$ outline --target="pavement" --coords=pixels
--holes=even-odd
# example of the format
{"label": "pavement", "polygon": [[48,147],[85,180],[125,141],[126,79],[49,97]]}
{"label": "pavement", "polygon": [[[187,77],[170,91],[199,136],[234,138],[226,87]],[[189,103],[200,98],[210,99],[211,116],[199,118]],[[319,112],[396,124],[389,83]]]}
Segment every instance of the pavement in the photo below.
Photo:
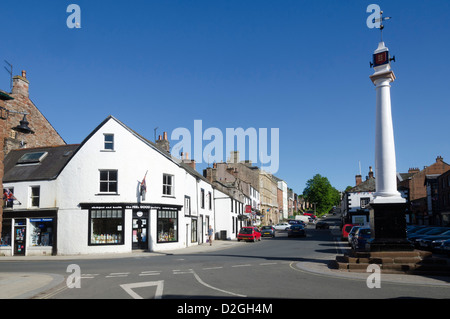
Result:
{"label": "pavement", "polygon": [[[0,299],[30,299],[63,283],[65,279],[63,275],[30,272],[26,273],[16,272],[1,272],[1,262],[17,261],[62,260],[97,259],[102,258],[108,259],[115,258],[128,258],[184,254],[204,253],[229,248],[238,245],[245,244],[234,240],[215,240],[212,245],[206,244],[197,245],[181,249],[158,252],[151,252],[141,251],[129,253],[113,254],[106,254],[67,256],[14,256],[10,257],[4,256],[0,257]],[[359,273],[330,268],[329,264],[334,260],[335,256],[331,254],[326,256],[321,260],[295,262],[291,263],[291,267],[295,270],[304,272],[312,275],[327,276],[344,279],[366,281],[372,273]],[[381,274],[381,281],[410,285],[444,286],[450,288],[450,275],[445,277],[398,274]]]}

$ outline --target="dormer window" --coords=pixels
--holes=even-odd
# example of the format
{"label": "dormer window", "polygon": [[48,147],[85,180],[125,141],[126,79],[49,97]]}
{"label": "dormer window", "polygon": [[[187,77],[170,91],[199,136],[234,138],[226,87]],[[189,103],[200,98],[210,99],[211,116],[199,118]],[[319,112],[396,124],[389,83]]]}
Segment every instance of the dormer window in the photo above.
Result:
{"label": "dormer window", "polygon": [[114,134],[104,134],[104,150],[113,151],[114,149]]}

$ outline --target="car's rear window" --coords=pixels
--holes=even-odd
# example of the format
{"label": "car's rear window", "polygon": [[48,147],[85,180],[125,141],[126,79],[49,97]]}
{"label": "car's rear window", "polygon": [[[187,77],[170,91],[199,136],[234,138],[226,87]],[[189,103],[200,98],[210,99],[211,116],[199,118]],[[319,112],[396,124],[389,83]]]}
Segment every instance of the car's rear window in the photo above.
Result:
{"label": "car's rear window", "polygon": [[252,234],[252,229],[250,228],[242,228],[240,231],[241,234]]}

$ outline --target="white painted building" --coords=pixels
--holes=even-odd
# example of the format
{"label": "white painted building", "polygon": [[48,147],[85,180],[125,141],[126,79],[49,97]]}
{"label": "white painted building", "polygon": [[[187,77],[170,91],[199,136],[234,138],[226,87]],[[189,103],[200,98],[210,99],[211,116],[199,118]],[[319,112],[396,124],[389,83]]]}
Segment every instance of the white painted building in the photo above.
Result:
{"label": "white painted building", "polygon": [[[17,199],[12,207],[5,209],[3,230],[10,233],[10,242],[1,248],[1,253],[8,255],[56,254],[61,255],[115,253],[123,253],[138,249],[154,251],[177,249],[206,242],[208,226],[212,225],[216,232],[221,228],[214,218],[216,201],[212,185],[192,168],[144,138],[110,115],[79,145],[70,145],[52,148],[26,149],[12,151],[5,162],[4,189],[11,189]],[[142,191],[145,177],[146,192]],[[221,220],[227,217],[220,215]],[[226,209],[221,214],[227,214]],[[24,156],[23,163],[19,163]]]}
{"label": "white painted building", "polygon": [[282,200],[283,205],[282,210],[282,218],[286,220],[289,216],[288,201],[288,190],[287,183],[283,180],[278,179],[278,187],[282,192],[283,199]]}

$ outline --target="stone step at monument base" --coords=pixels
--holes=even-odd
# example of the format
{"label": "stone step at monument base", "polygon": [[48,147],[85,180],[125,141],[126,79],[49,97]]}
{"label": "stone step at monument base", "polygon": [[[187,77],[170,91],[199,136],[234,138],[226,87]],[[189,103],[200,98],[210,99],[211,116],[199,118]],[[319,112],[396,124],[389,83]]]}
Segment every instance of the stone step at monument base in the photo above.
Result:
{"label": "stone step at monument base", "polygon": [[376,252],[353,252],[348,255],[337,256],[334,265],[336,269],[352,272],[366,272],[370,264],[377,264],[380,268],[382,274],[418,274],[429,275],[450,276],[450,265],[445,258],[434,257],[431,252],[418,250],[412,251],[398,251]]}

